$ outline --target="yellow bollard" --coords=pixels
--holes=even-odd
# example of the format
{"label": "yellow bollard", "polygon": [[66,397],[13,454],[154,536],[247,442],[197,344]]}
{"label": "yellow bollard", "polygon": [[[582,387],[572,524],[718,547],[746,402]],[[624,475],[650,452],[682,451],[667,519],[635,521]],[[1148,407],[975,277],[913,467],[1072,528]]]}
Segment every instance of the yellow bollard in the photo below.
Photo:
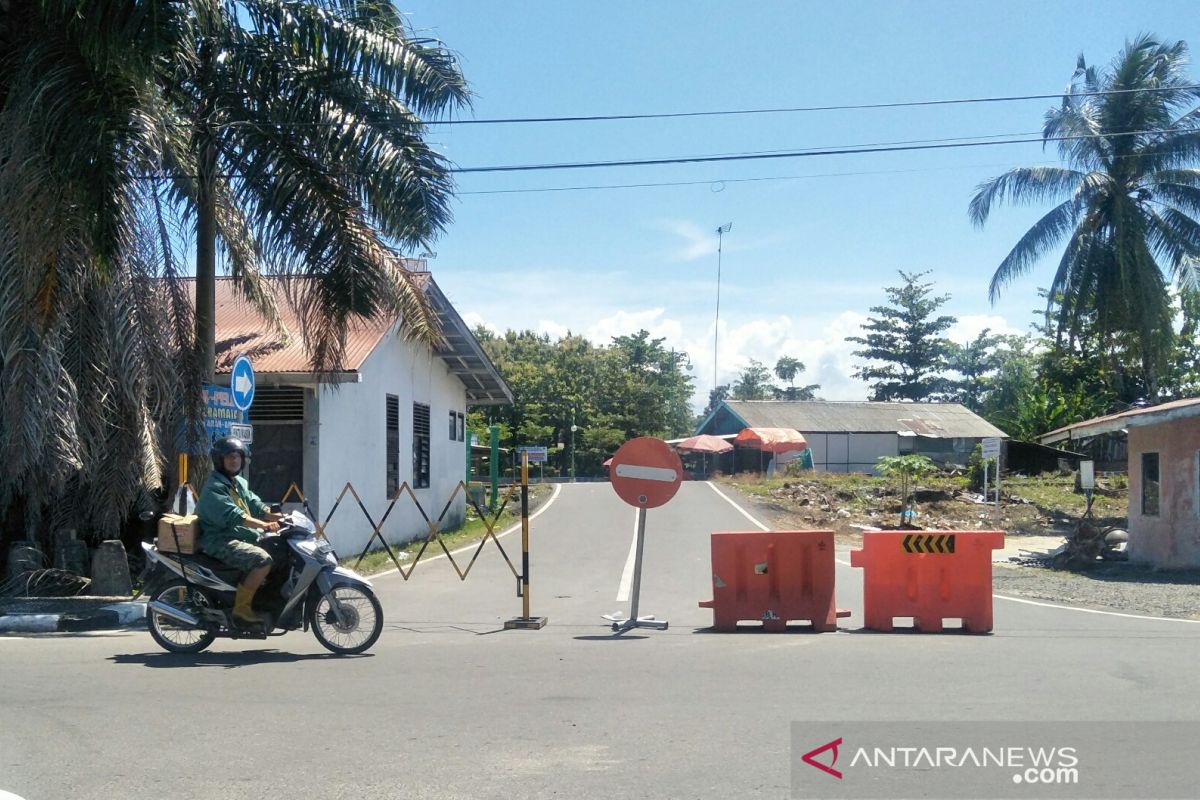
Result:
{"label": "yellow bollard", "polygon": [[547,617],[532,617],[530,613],[529,554],[529,519],[528,496],[529,483],[528,452],[522,450],[521,459],[521,516],[522,538],[522,573],[520,577],[520,588],[523,601],[523,616],[508,620],[505,624],[505,629],[540,629],[548,623]]}

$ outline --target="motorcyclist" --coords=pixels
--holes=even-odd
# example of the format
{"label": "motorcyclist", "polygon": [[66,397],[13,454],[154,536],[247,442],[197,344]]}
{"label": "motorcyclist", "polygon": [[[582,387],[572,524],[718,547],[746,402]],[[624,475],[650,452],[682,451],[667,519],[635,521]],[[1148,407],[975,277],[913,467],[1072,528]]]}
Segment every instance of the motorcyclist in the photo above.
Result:
{"label": "motorcyclist", "polygon": [[281,515],[270,512],[261,499],[250,490],[246,479],[239,474],[244,467],[247,456],[245,445],[238,438],[226,437],[216,441],[211,448],[213,470],[201,493],[196,510],[201,531],[200,546],[201,551],[245,573],[237,588],[233,613],[237,621],[250,625],[261,625],[265,620],[253,611],[252,602],[255,594],[271,570],[272,558],[263,548],[256,546],[259,532],[277,532]]}

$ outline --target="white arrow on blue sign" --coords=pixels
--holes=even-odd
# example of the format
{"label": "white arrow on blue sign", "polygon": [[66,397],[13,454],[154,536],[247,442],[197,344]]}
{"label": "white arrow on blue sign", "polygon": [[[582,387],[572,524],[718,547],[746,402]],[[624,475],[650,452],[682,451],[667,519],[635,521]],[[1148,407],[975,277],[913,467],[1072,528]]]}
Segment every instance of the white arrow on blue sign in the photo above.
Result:
{"label": "white arrow on blue sign", "polygon": [[235,404],[241,411],[248,411],[253,401],[255,390],[255,375],[249,358],[240,354],[234,362],[231,377],[231,389]]}

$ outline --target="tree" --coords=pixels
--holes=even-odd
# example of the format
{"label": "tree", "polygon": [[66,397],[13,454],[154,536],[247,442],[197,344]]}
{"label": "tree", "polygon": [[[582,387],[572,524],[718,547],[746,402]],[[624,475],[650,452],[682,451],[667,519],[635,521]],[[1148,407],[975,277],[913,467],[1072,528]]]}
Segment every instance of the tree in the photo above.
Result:
{"label": "tree", "polygon": [[883,476],[899,476],[901,480],[901,497],[899,527],[911,527],[911,518],[915,516],[915,502],[911,501],[908,489],[910,483],[937,471],[937,467],[928,456],[913,454],[898,456],[884,456],[877,459],[876,470]]}
{"label": "tree", "polygon": [[[423,142],[424,120],[464,105],[468,94],[454,58],[441,44],[414,37],[391,2],[295,3],[278,0],[235,0],[221,4],[169,0],[92,2],[6,3],[0,22],[0,343],[4,420],[0,425],[0,448],[12,455],[0,480],[0,508],[18,508],[21,522],[36,528],[40,509],[53,508],[61,525],[112,535],[134,499],[161,483],[164,443],[173,447],[181,403],[196,412],[199,384],[212,365],[210,280],[219,261],[229,270],[244,295],[270,320],[278,302],[292,302],[299,312],[316,371],[337,368],[347,327],[355,318],[402,316],[408,333],[431,341],[438,334],[431,306],[396,254],[428,242],[449,219],[450,178],[445,160]],[[183,256],[195,238],[199,295],[193,309]],[[277,298],[263,275],[296,277]]]}
{"label": "tree", "polygon": [[984,397],[991,388],[990,378],[1000,366],[1001,360],[996,348],[1004,341],[1003,337],[990,334],[990,329],[984,329],[969,343],[962,345],[951,342],[947,347],[946,367],[962,376],[951,383],[953,399],[976,413],[980,410]]}
{"label": "tree", "polygon": [[1180,329],[1175,341],[1173,354],[1169,360],[1171,367],[1166,379],[1164,387],[1165,399],[1170,400],[1190,398],[1200,395],[1200,331],[1200,291],[1184,290],[1179,293],[1180,310],[1182,318]]}
{"label": "tree", "polygon": [[514,393],[514,405],[490,410],[491,422],[503,425],[502,446],[563,443],[556,468],[565,475],[570,461],[571,424],[578,426],[574,437],[576,474],[599,474],[603,462],[626,440],[644,435],[672,438],[691,433],[692,419],[688,405],[692,391],[686,355],[665,347],[663,339],[652,339],[647,331],[614,338],[609,346],[597,346],[586,339],[569,333],[558,340],[530,331],[508,331],[502,336],[486,335],[480,342]]}
{"label": "tree", "polygon": [[708,402],[696,421],[697,426],[702,422],[724,401],[730,398],[730,386],[727,384],[717,386],[710,390]]}
{"label": "tree", "polygon": [[1015,439],[1034,442],[1037,436],[1064,426],[1106,413],[1112,401],[1111,395],[1105,388],[1104,374],[1087,374],[1088,367],[1056,351],[1049,340],[1007,336],[995,352],[997,368],[981,403],[980,414]]}
{"label": "tree", "polygon": [[775,374],[780,380],[788,383],[787,387],[775,389],[775,398],[790,401],[810,401],[816,398],[815,392],[820,389],[820,384],[811,384],[800,387],[796,387],[794,382],[797,375],[806,369],[805,365],[797,359],[789,356],[782,356],[777,360],[774,370]]}
{"label": "tree", "polygon": [[853,377],[873,382],[871,399],[921,401],[931,399],[947,389],[947,381],[939,375],[944,368],[949,342],[940,335],[957,320],[951,316],[933,316],[938,309],[950,299],[949,295],[931,295],[932,283],[920,283],[928,271],[912,274],[900,271],[903,285],[884,288],[891,305],[871,307],[872,316],[862,327],[867,335],[859,337],[847,337],[847,341],[864,345],[863,349],[854,351],[853,355],[870,360],[883,362],[882,366],[861,366]]}
{"label": "tree", "polygon": [[732,398],[739,401],[756,400],[764,400],[773,395],[775,388],[770,382],[770,374],[767,368],[759,361],[751,359],[749,365],[742,370],[732,388]]}
{"label": "tree", "polygon": [[997,204],[1053,201],[1057,204],[1020,238],[993,274],[989,294],[994,302],[1004,288],[1065,242],[1047,299],[1057,302],[1058,329],[1065,334],[1077,333],[1087,316],[1092,315],[1098,337],[1130,336],[1140,365],[1140,380],[1155,397],[1172,341],[1166,275],[1189,287],[1197,287],[1196,259],[1200,257],[1200,171],[1194,168],[1200,149],[1196,106],[1200,91],[1185,73],[1187,50],[1185,42],[1162,43],[1144,35],[1128,43],[1106,72],[1100,73],[1080,56],[1069,88],[1058,107],[1047,112],[1042,134],[1045,144],[1055,142],[1065,166],[1019,167],[980,185],[968,209],[974,224],[983,226]]}

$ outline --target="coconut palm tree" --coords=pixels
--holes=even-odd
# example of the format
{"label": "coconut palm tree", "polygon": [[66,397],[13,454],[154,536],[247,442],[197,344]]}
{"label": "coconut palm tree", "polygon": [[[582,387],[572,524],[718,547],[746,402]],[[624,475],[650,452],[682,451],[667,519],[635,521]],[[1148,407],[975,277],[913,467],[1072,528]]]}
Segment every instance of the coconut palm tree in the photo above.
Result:
{"label": "coconut palm tree", "polygon": [[791,401],[810,401],[815,399],[815,391],[820,389],[820,385],[814,384],[796,387],[794,381],[797,375],[805,371],[806,367],[802,361],[790,356],[781,356],[777,361],[773,371],[780,380],[788,383],[787,387],[775,390],[776,398]]}
{"label": "coconut palm tree", "polygon": [[[0,0],[0,458],[0,506],[36,527],[39,510],[53,508],[110,535],[135,498],[161,481],[163,442],[174,442],[180,397],[198,399],[198,383],[212,368],[212,305],[204,288],[221,262],[248,297],[269,318],[280,301],[297,305],[316,370],[337,368],[346,322],[356,316],[400,315],[412,336],[437,338],[435,316],[400,264],[397,252],[428,243],[449,220],[450,179],[445,161],[424,143],[425,119],[463,107],[468,95],[454,58],[441,44],[416,38],[388,0],[306,3],[293,0],[87,0],[17,3]],[[200,289],[194,313],[184,258],[189,241],[195,241]],[[264,274],[293,278],[277,298]]]}
{"label": "coconut palm tree", "polygon": [[1045,144],[1055,143],[1065,166],[1019,167],[980,185],[968,209],[973,223],[983,226],[994,208],[1004,202],[1057,204],[1028,230],[1000,263],[990,283],[989,296],[995,302],[1004,287],[1033,268],[1045,256],[1063,246],[1048,295],[1058,314],[1058,329],[1068,336],[1078,334],[1082,318],[1092,314],[1101,336],[1133,338],[1140,353],[1143,377],[1148,393],[1156,393],[1171,328],[1169,278],[1189,287],[1196,284],[1196,260],[1200,255],[1200,171],[1194,167],[1200,155],[1197,107],[1200,91],[1185,73],[1187,49],[1185,42],[1162,43],[1146,35],[1128,43],[1108,69],[1101,73],[1081,58],[1060,106],[1047,112],[1043,132]]}

